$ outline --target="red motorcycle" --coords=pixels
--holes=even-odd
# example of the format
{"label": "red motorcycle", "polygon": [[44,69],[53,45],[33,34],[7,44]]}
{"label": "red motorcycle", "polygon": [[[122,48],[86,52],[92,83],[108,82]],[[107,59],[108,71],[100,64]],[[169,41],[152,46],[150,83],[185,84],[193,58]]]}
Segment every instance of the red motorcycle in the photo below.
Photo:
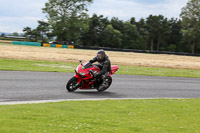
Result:
{"label": "red motorcycle", "polygon": [[[70,92],[72,92],[78,89],[84,89],[82,90],[93,89],[97,89],[99,91],[104,91],[109,88],[112,82],[112,78],[111,75],[115,73],[118,69],[119,67],[116,65],[112,65],[111,67],[111,71],[105,79],[105,81],[102,87],[102,81],[95,76],[100,70],[101,69],[97,66],[99,65],[92,64],[89,62],[82,64],[82,63],[81,59],[80,62],[81,64],[76,68],[75,73],[76,73],[68,82],[66,86],[66,89]],[[100,88],[102,89],[99,89]]]}

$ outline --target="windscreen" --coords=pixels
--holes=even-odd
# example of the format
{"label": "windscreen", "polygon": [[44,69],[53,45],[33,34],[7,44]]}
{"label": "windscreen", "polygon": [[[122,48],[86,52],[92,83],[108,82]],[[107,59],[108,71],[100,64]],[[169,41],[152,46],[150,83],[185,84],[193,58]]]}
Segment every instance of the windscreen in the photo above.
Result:
{"label": "windscreen", "polygon": [[83,65],[82,69],[85,69],[93,67],[91,63],[89,62],[87,63],[84,65]]}

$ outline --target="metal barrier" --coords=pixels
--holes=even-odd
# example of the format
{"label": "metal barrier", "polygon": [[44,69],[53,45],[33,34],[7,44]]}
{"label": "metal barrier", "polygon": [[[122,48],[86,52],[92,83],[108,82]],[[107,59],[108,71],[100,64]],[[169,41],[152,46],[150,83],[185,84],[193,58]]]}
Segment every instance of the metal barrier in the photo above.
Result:
{"label": "metal barrier", "polygon": [[51,43],[53,44],[48,43],[44,43],[34,42],[28,42],[16,41],[12,41],[12,44],[17,45],[23,45],[36,46],[49,47],[64,48],[74,48],[74,45],[70,45],[60,44],[55,44]]}
{"label": "metal barrier", "polygon": [[13,41],[12,44],[19,45],[23,45],[36,46],[42,46],[42,44],[37,42],[27,42],[17,41]]}

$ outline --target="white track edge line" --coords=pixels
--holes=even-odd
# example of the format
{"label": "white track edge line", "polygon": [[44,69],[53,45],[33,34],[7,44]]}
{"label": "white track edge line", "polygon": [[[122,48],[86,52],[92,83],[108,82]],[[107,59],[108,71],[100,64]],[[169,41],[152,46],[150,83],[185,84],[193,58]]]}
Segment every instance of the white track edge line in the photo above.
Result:
{"label": "white track edge line", "polygon": [[45,103],[49,103],[53,102],[51,103],[57,102],[72,101],[95,101],[110,100],[130,100],[145,99],[150,99],[148,100],[153,99],[195,99],[193,98],[98,98],[100,99],[96,98],[91,98],[93,99],[66,99],[50,100],[44,100],[28,101],[16,101],[4,102],[0,102],[0,105],[10,105],[25,104],[32,104]]}

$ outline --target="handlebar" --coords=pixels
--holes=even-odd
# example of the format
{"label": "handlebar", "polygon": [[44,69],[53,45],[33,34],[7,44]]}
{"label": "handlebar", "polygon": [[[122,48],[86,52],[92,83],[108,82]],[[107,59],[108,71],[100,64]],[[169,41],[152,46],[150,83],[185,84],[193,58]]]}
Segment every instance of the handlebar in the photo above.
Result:
{"label": "handlebar", "polygon": [[95,77],[95,75],[93,71],[91,70],[89,71],[92,76]]}

